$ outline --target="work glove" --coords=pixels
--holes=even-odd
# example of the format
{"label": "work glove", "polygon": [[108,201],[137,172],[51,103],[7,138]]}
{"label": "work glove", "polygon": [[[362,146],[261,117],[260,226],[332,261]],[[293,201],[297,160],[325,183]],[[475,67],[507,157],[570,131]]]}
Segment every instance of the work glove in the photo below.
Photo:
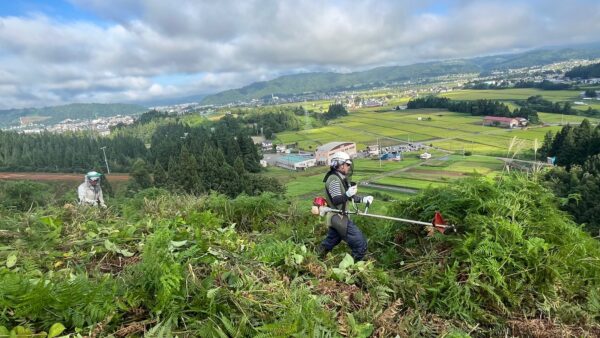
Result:
{"label": "work glove", "polygon": [[362,203],[367,204],[372,204],[374,199],[373,196],[364,196],[362,199]]}
{"label": "work glove", "polygon": [[356,185],[354,186],[349,187],[347,191],[346,192],[346,196],[350,198],[356,194],[357,192],[358,187]]}

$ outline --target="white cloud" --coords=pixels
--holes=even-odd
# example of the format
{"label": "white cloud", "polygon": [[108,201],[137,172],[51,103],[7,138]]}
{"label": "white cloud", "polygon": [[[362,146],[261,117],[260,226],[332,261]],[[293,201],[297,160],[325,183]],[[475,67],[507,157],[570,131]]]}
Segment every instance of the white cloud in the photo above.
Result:
{"label": "white cloud", "polygon": [[[76,101],[110,102],[124,100],[139,100],[211,92],[244,85],[257,80],[265,80],[285,73],[316,70],[359,70],[381,65],[404,64],[440,59],[465,57],[526,49],[546,45],[595,41],[600,27],[600,4],[592,1],[537,1],[526,3],[518,1],[464,1],[448,2],[445,9],[437,9],[439,4],[432,1],[333,1],[327,2],[307,0],[290,1],[260,0],[237,1],[91,0],[69,0],[75,5],[104,21],[63,21],[39,14],[15,17],[0,17],[0,108],[45,105]],[[176,85],[157,82],[156,78],[172,74],[199,75]]]}

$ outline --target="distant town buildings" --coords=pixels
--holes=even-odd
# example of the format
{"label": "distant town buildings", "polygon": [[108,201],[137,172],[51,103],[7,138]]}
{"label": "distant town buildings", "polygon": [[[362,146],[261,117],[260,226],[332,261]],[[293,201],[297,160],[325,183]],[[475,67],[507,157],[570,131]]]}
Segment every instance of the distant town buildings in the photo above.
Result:
{"label": "distant town buildings", "polygon": [[25,133],[40,133],[45,131],[57,133],[87,131],[92,131],[97,133],[101,136],[106,136],[110,134],[110,128],[119,125],[131,125],[135,120],[133,116],[127,116],[117,115],[117,116],[97,118],[92,120],[72,119],[66,119],[56,124],[48,126],[41,123],[23,123],[22,119],[22,125],[9,128],[7,129]]}

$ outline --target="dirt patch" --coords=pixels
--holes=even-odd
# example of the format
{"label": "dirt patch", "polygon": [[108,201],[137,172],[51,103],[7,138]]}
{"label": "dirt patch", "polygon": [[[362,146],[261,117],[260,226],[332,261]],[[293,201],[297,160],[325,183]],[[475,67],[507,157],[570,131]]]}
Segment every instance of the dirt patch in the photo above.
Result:
{"label": "dirt patch", "polygon": [[88,264],[88,271],[97,269],[102,272],[109,273],[113,275],[116,275],[123,271],[126,266],[136,264],[141,260],[141,256],[123,257],[118,255],[110,254],[106,254],[98,261],[93,261]]}
{"label": "dirt patch", "polygon": [[316,292],[322,295],[329,296],[334,304],[338,306],[357,310],[367,306],[370,301],[370,295],[355,285],[351,285],[331,280],[321,280],[314,286]]}
{"label": "dirt patch", "polygon": [[408,173],[413,173],[429,175],[437,175],[444,176],[457,177],[464,176],[464,173],[451,171],[437,170],[426,170],[420,169],[412,168],[406,171]]}
{"label": "dirt patch", "polygon": [[540,338],[563,337],[600,337],[600,327],[595,326],[593,327],[580,327],[556,324],[547,319],[525,319],[521,320],[511,320],[507,322],[510,327],[513,335]]}
{"label": "dirt patch", "polygon": [[114,332],[114,335],[118,337],[128,337],[140,333],[145,333],[147,329],[146,326],[156,323],[155,319],[149,320],[151,319],[143,321],[137,322],[133,322],[125,325],[125,324],[121,326],[118,330]]}
{"label": "dirt patch", "polygon": [[[0,172],[0,180],[23,180],[46,181],[79,181],[83,182],[83,178],[84,174],[62,173],[49,173],[27,172]],[[110,182],[117,181],[125,181],[129,180],[129,174],[111,174],[110,175],[106,175]]]}

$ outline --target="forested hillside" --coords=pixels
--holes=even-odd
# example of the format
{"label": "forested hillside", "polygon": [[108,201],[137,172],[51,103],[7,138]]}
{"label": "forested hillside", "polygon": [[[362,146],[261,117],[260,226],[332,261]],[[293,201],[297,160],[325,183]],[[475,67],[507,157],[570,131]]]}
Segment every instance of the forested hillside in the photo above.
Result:
{"label": "forested hillside", "polygon": [[0,171],[37,171],[60,172],[86,172],[94,168],[105,168],[103,153],[101,148],[105,147],[106,154],[110,168],[114,171],[127,171],[135,159],[147,157],[147,150],[141,140],[131,137],[122,137],[106,138],[75,134],[55,134],[47,132],[40,134],[21,134],[14,132],[0,131]]}
{"label": "forested hillside", "polygon": [[488,73],[494,70],[528,67],[572,59],[600,57],[600,48],[596,46],[584,46],[579,48],[553,49],[536,50],[523,53],[498,55],[466,59],[424,63],[402,66],[380,67],[365,71],[345,74],[335,73],[309,73],[283,76],[269,81],[257,82],[241,88],[229,90],[205,97],[202,102],[206,104],[223,104],[238,101],[247,101],[271,96],[272,94],[283,97],[310,92],[332,92],[346,90],[366,89],[405,81],[445,75],[471,73]]}
{"label": "forested hillside", "polygon": [[583,79],[596,78],[600,78],[600,63],[598,64],[594,64],[586,66],[579,66],[574,68],[566,73],[565,72],[565,76],[572,78],[579,78]]}
{"label": "forested hillside", "polygon": [[545,175],[546,185],[553,190],[556,195],[564,199],[560,207],[574,216],[576,222],[585,224],[585,228],[594,235],[600,235],[600,221],[597,216],[600,211],[600,126],[592,127],[588,120],[584,120],[579,126],[565,126],[555,135],[547,134],[541,149],[542,156],[554,157],[558,166]]}

